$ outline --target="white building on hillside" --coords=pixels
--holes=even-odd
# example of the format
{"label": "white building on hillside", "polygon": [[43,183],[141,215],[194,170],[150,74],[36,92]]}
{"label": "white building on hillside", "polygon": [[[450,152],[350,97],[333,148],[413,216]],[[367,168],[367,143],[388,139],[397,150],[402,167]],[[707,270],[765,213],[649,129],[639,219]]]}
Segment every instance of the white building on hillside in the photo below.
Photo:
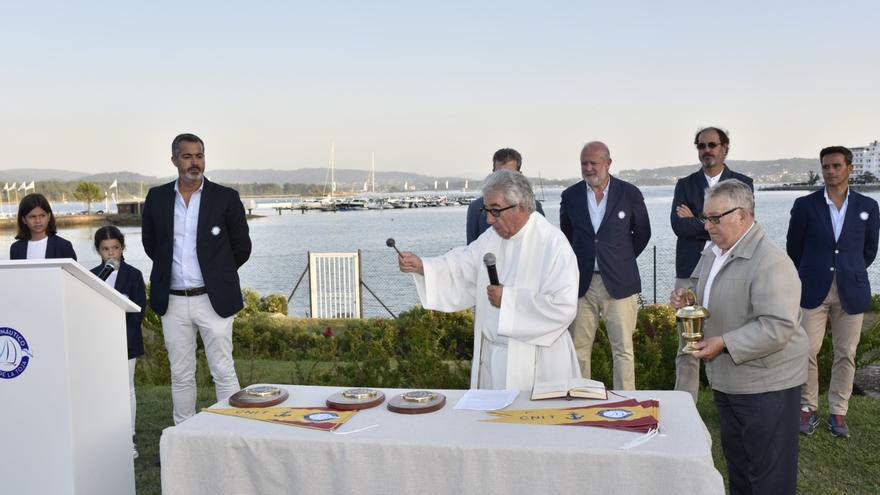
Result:
{"label": "white building on hillside", "polygon": [[866,172],[870,172],[876,177],[880,177],[880,143],[876,140],[867,146],[850,148],[853,154],[853,166],[855,175],[860,175]]}

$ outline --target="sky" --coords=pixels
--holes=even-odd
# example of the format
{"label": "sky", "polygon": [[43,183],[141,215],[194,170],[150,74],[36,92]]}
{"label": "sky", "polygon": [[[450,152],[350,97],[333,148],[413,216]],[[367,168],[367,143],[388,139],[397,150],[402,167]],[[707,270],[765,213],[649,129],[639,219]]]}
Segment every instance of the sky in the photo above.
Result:
{"label": "sky", "polygon": [[333,142],[336,167],[367,169],[374,151],[377,171],[405,171],[434,175],[480,175],[491,170],[491,156],[497,148],[512,147],[523,153],[525,173],[551,178],[579,177],[579,153],[585,141],[602,140],[611,148],[613,171],[697,163],[692,136],[701,126],[716,125],[729,130],[732,144],[729,159],[755,160],[814,156],[827,145],[861,146],[880,138],[880,11],[875,2],[774,2],[590,2],[445,1],[321,2],[23,2],[0,0],[0,168],[53,168],[93,173],[128,171],[154,176],[171,176],[170,141],[179,132],[194,132],[206,141],[207,169],[292,169],[327,166]]}

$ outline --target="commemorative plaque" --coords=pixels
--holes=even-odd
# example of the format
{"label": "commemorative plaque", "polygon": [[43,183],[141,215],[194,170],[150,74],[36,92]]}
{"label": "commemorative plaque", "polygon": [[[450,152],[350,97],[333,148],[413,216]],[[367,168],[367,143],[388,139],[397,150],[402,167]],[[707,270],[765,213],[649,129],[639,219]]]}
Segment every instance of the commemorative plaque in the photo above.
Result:
{"label": "commemorative plaque", "polygon": [[358,410],[371,408],[380,404],[385,400],[385,396],[383,392],[374,389],[366,388],[354,388],[335,393],[329,397],[326,401],[327,406],[339,410]]}
{"label": "commemorative plaque", "polygon": [[403,393],[396,396],[389,400],[387,407],[390,411],[403,414],[418,414],[434,412],[440,409],[445,405],[446,399],[444,395],[436,392],[421,390]]}
{"label": "commemorative plaque", "polygon": [[230,397],[228,401],[231,406],[241,408],[247,408],[268,407],[273,406],[285,401],[289,396],[287,391],[278,387],[265,385],[253,386],[241,390]]}

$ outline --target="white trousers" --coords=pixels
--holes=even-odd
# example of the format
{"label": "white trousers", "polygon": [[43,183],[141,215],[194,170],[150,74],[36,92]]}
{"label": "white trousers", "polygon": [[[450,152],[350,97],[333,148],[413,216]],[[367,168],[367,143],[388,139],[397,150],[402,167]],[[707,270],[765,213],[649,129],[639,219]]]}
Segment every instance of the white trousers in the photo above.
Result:
{"label": "white trousers", "polygon": [[176,426],[195,414],[196,398],[196,331],[200,334],[203,341],[208,364],[215,386],[216,397],[218,401],[225,400],[240,389],[232,355],[232,331],[234,317],[225,318],[218,316],[211,305],[208,294],[190,297],[170,295],[168,308],[162,320],[165,343],[170,362],[173,411],[173,419]]}

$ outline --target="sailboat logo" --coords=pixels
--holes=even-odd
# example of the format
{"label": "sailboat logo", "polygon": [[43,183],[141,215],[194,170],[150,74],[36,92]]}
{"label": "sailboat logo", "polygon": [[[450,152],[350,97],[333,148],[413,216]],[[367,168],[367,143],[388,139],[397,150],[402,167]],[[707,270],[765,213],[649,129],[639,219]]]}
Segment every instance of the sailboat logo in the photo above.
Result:
{"label": "sailboat logo", "polygon": [[10,379],[15,378],[24,372],[33,356],[23,335],[14,329],[6,327],[0,327],[0,379]]}

